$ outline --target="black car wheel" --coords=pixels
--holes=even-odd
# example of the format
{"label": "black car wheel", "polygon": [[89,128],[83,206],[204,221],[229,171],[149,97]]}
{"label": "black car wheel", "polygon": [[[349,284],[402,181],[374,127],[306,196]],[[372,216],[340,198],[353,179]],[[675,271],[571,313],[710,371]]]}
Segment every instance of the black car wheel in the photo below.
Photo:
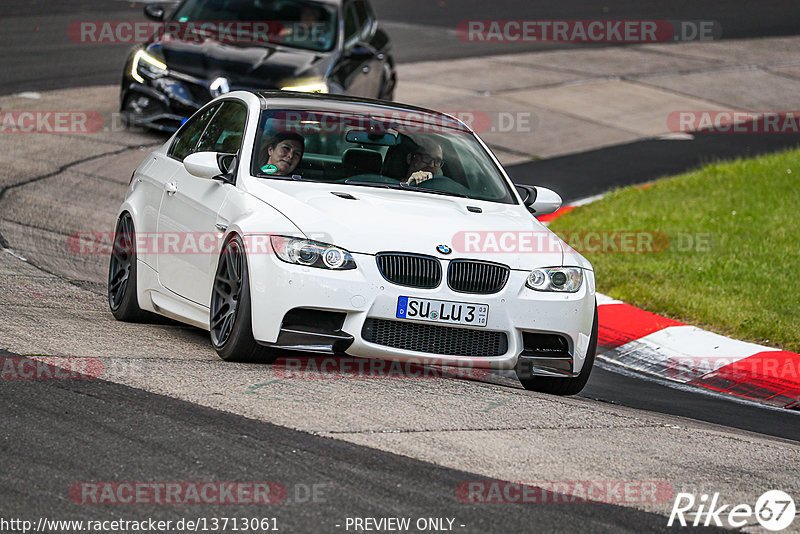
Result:
{"label": "black car wheel", "polygon": [[108,286],[108,300],[111,311],[117,320],[131,322],[138,322],[147,318],[149,314],[141,310],[138,303],[137,288],[137,263],[135,245],[135,232],[132,218],[129,213],[124,213],[117,222],[109,265]]}
{"label": "black car wheel", "polygon": [[247,260],[242,240],[238,235],[234,235],[226,242],[219,259],[213,285],[210,312],[210,332],[212,344],[220,357],[227,361],[272,363],[278,356],[275,350],[258,344],[253,337],[249,280]]}
{"label": "black car wheel", "polygon": [[394,97],[394,92],[396,84],[396,79],[390,72],[386,71],[383,76],[381,84],[381,90],[378,98],[382,100],[393,101]]}
{"label": "black car wheel", "polygon": [[593,367],[596,354],[598,335],[598,319],[597,306],[595,305],[594,319],[592,328],[592,332],[585,360],[581,371],[577,377],[571,378],[563,378],[539,376],[532,376],[527,372],[521,371],[518,366],[517,375],[524,388],[528,390],[558,395],[574,395],[582,391],[588,380]]}

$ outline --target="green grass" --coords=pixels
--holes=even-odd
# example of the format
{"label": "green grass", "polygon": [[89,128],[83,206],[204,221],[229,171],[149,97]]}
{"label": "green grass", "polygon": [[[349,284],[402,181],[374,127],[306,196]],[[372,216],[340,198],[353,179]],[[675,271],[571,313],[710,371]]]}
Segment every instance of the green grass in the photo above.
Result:
{"label": "green grass", "polygon": [[[739,339],[800,352],[800,149],[756,158],[708,165],[696,171],[657,181],[645,188],[632,187],[614,191],[600,201],[577,209],[553,222],[551,229],[566,239],[586,230],[652,232],[657,245],[666,243],[663,234],[669,237],[669,243],[663,251],[650,253],[584,253],[595,267],[598,291],[644,309]],[[710,246],[688,247],[689,238],[696,244],[698,239],[710,238]]]}

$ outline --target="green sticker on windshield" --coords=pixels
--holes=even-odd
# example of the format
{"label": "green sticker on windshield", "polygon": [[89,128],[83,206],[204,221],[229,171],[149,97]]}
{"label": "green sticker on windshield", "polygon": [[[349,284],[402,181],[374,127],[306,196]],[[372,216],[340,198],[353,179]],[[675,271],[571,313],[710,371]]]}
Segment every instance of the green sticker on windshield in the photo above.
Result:
{"label": "green sticker on windshield", "polygon": [[267,164],[262,167],[260,170],[266,174],[272,174],[278,171],[276,166],[271,164]]}
{"label": "green sticker on windshield", "polygon": [[184,23],[182,22],[186,22],[190,19],[186,16],[179,17],[178,22]]}

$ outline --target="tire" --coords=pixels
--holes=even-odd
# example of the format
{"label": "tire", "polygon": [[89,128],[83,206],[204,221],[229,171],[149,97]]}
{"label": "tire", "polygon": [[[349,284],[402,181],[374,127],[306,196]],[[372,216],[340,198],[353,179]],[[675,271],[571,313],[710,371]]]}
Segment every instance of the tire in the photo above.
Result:
{"label": "tire", "polygon": [[597,305],[595,305],[594,317],[591,336],[585,360],[581,371],[577,377],[571,378],[563,378],[539,376],[532,376],[517,369],[517,375],[524,388],[528,390],[557,395],[574,395],[582,391],[588,380],[593,367],[596,354],[598,335],[598,320]]}
{"label": "tire", "polygon": [[115,318],[120,321],[131,322],[142,322],[147,320],[153,315],[139,308],[137,290],[137,263],[135,245],[135,229],[130,214],[126,212],[119,219],[116,226],[109,265],[108,286],[108,300],[110,309]]}
{"label": "tire", "polygon": [[388,78],[385,72],[382,79],[380,92],[377,99],[388,101],[394,101],[394,92],[396,84],[396,80],[392,77],[393,78]]}
{"label": "tire", "polygon": [[130,103],[133,97],[129,95],[126,95],[122,104],[120,107],[120,119],[122,126],[126,129],[130,129],[134,127],[134,122],[131,116]]}
{"label": "tire", "polygon": [[249,275],[243,242],[238,235],[233,235],[225,244],[219,259],[213,284],[210,311],[210,333],[211,341],[218,355],[225,361],[238,362],[253,362],[272,363],[279,355],[276,350],[260,345],[255,341],[252,331],[252,323]]}

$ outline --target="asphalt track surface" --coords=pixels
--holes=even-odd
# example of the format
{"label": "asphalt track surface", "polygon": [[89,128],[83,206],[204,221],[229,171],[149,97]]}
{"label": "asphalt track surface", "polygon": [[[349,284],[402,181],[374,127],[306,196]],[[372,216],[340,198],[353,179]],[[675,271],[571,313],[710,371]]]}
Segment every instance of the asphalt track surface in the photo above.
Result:
{"label": "asphalt track surface", "polygon": [[[43,517],[80,520],[146,519],[171,520],[204,517],[275,517],[282,532],[343,532],[347,517],[453,518],[455,532],[547,532],[572,531],[579,525],[588,525],[591,532],[672,532],[661,515],[600,503],[552,503],[557,497],[549,493],[543,499],[552,501],[535,506],[517,505],[510,514],[508,507],[462,503],[453,491],[462,481],[491,481],[491,479],[324,437],[319,437],[100,380],[50,381],[18,381],[0,387],[0,420],[6,439],[0,451],[0,461],[6,467],[0,475],[3,517],[34,518]],[[286,501],[257,507],[255,513],[251,504],[162,504],[110,505],[76,502],[65,497],[70,487],[83,481],[154,481],[154,474],[162,482],[178,481],[217,482],[255,480],[281,483],[286,489]],[[309,495],[308,488],[316,488],[316,497]]]}
{"label": "asphalt track surface", "polygon": [[[750,0],[684,0],[667,2],[627,0],[526,1],[522,0],[497,0],[488,5],[482,0],[374,0],[373,5],[393,40],[393,54],[398,62],[445,59],[582,46],[559,43],[489,43],[463,42],[456,37],[456,27],[461,21],[490,19],[571,20],[714,20],[722,29],[722,38],[743,38],[800,34],[800,4],[794,0],[776,0],[755,5]],[[5,0],[1,7],[0,34],[4,36],[0,48],[0,94],[117,83],[121,77],[121,66],[131,45],[101,45],[73,42],[68,36],[67,29],[70,23],[82,21],[120,21],[145,20],[142,11],[144,3],[118,0],[76,0],[68,2],[54,2],[47,0]]]}
{"label": "asphalt track surface", "polygon": [[724,135],[704,133],[696,133],[691,139],[681,140],[649,139],[565,156],[549,158],[507,167],[507,171],[515,183],[538,185],[554,189],[566,203],[602,193],[618,187],[644,183],[660,178],[684,172],[717,161],[757,156],[800,146],[800,134],[786,134],[768,135],[752,134]]}
{"label": "asphalt track surface", "polygon": [[[642,532],[666,530],[664,517],[625,507],[600,504],[508,508],[459,503],[452,488],[464,480],[483,480],[478,476],[370,448],[292,430],[104,381],[5,381],[0,388],[2,434],[0,484],[2,517],[44,517],[58,509],[61,518],[86,519],[209,516],[253,515],[249,508],[174,506],[99,507],[73,504],[65,498],[69,486],[80,480],[276,480],[290,488],[288,501],[262,514],[277,517],[282,531],[342,532],[336,525],[347,516],[454,517],[471,532],[509,532],[542,531]],[[533,3],[493,2],[491,17],[485,16],[485,2],[465,1],[432,2],[374,2],[381,17],[394,26],[397,58],[406,61],[540,49],[547,45],[501,46],[476,49],[468,43],[432,54],[421,36],[451,31],[459,21],[472,18],[590,18],[714,19],[722,24],[727,38],[798,34],[798,2],[775,2],[754,12],[749,2],[671,2],[668,7],[649,7],[641,2],[605,2],[607,12],[591,1],[536,3],[536,13],[519,8]],[[0,26],[5,36],[0,63],[0,94],[115,83],[128,45],[93,47],[51,37],[76,20],[127,20],[141,17],[141,4],[93,0],[68,3],[5,1]],[[686,170],[713,159],[758,154],[798,144],[799,136],[738,136],[734,139],[699,135],[690,141],[647,141],[511,167],[508,172],[520,182],[550,185],[568,200]],[[690,418],[800,442],[797,414],[761,408],[698,392],[679,390],[597,368],[581,397]],[[311,503],[292,498],[292,488],[322,481],[330,484],[323,500]],[[592,190],[586,189],[585,176],[592,175]]]}

